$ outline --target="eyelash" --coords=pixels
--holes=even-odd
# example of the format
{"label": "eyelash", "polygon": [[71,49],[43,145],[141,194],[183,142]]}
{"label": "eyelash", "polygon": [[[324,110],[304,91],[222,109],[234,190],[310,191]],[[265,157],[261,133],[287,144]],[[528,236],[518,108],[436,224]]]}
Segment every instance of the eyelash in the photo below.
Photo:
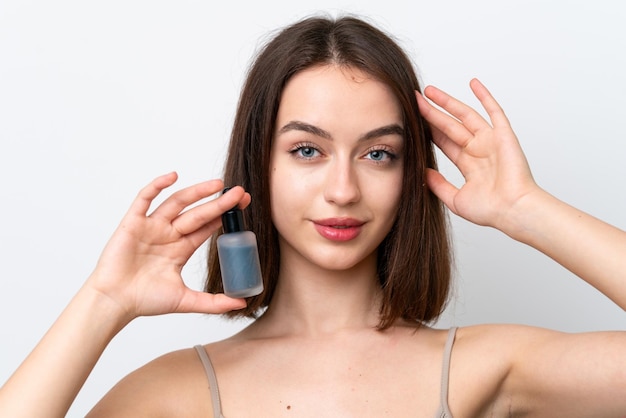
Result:
{"label": "eyelash", "polygon": [[397,159],[397,155],[388,148],[389,147],[384,146],[380,146],[380,147],[370,149],[367,151],[367,155],[369,155],[375,152],[381,152],[385,154],[387,158],[384,160],[375,160],[370,158],[370,162],[371,161],[377,164],[387,164],[391,163],[395,160]]}
{"label": "eyelash", "polygon": [[293,146],[293,148],[288,152],[293,156],[298,159],[307,160],[309,160],[313,157],[307,157],[300,154],[301,151],[305,149],[310,149],[319,154],[321,154],[320,150],[313,144],[304,142],[303,143],[299,143]]}
{"label": "eyelash", "polygon": [[[308,149],[321,155],[321,151],[312,143],[303,142],[295,145],[289,152],[295,158],[308,161],[316,157],[314,156],[304,156],[301,154],[301,150]],[[392,162],[397,159],[397,155],[388,147],[384,146],[379,146],[367,150],[366,155],[369,155],[375,152],[381,152],[386,155],[387,159],[383,160],[377,160],[370,158],[368,159],[376,164],[380,165],[384,164],[388,164]]]}

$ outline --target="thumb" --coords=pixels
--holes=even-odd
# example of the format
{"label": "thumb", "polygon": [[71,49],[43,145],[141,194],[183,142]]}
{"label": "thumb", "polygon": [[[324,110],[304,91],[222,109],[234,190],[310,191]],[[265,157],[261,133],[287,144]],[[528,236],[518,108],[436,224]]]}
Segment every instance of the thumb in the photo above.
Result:
{"label": "thumb", "polygon": [[239,298],[232,298],[222,294],[214,294],[187,289],[178,307],[177,312],[182,313],[197,313],[220,314],[235,310],[244,309],[247,305],[245,299]]}
{"label": "thumb", "polygon": [[426,181],[431,191],[454,213],[457,213],[454,206],[454,198],[458,191],[456,187],[446,180],[444,176],[439,172],[433,169],[428,168],[426,174]]}

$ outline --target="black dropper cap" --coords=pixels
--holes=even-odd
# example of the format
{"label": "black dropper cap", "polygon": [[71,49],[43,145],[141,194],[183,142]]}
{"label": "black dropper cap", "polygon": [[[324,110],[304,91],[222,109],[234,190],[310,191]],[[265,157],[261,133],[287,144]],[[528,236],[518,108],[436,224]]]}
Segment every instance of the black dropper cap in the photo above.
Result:
{"label": "black dropper cap", "polygon": [[[236,206],[222,214],[222,224],[224,233],[230,233],[244,231],[243,215],[241,210]],[[226,193],[232,187],[228,187],[223,190],[222,194]]]}

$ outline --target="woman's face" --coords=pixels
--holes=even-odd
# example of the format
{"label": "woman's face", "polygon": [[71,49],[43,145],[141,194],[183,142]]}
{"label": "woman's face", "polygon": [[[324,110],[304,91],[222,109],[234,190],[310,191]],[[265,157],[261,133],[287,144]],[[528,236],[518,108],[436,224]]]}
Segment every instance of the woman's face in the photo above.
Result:
{"label": "woman's face", "polygon": [[279,234],[281,261],[296,260],[332,270],[344,270],[355,266],[365,260],[375,260],[377,247],[388,233],[395,219],[400,198],[403,174],[403,120],[400,105],[388,87],[359,70],[329,65],[310,68],[298,73],[289,80],[283,92],[278,112],[271,156],[270,191],[273,222]]}

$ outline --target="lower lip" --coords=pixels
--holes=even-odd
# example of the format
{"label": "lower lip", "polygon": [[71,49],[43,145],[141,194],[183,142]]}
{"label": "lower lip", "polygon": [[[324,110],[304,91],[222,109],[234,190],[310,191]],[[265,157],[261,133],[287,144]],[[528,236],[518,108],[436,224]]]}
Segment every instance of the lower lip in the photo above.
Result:
{"label": "lower lip", "polygon": [[338,228],[330,226],[326,226],[314,223],[314,227],[320,235],[329,240],[334,241],[342,242],[351,240],[355,238],[360,234],[361,230],[361,226],[346,227],[342,228]]}

